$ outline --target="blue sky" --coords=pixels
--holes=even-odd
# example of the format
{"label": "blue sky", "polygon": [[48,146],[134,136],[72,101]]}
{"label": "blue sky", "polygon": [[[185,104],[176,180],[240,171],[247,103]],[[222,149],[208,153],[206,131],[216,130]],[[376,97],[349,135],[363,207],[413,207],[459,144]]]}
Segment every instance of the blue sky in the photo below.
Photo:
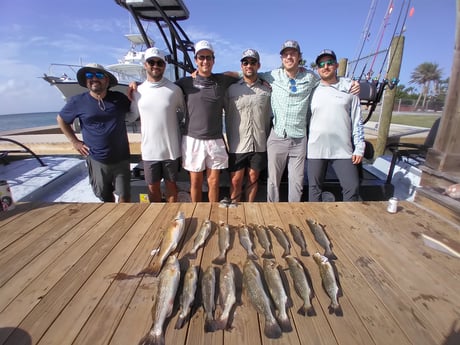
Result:
{"label": "blue sky", "polygon": [[[59,111],[64,103],[58,91],[38,77],[49,71],[50,63],[85,64],[91,62],[106,64],[114,63],[128,51],[130,45],[123,34],[137,31],[129,13],[111,0],[10,0],[0,2],[0,114],[51,111]],[[330,0],[326,1],[284,0],[183,0],[190,11],[190,18],[180,23],[192,41],[207,39],[211,41],[216,51],[216,63],[213,71],[238,70],[241,52],[248,47],[257,49],[261,55],[262,71],[280,66],[279,50],[285,39],[296,39],[300,44],[308,65],[321,49],[328,48],[334,49],[339,58],[353,59],[357,57],[370,8],[371,0]],[[443,72],[443,78],[450,76],[454,46],[456,5],[455,0],[411,0],[415,12],[406,22],[404,54],[400,77],[401,83],[409,87],[410,73],[422,62],[438,63]],[[363,56],[375,51],[380,38],[380,29],[390,0],[379,0],[377,4],[369,38],[363,49]],[[388,21],[380,48],[386,48],[396,25],[400,8],[407,5],[410,1],[394,0],[394,9]],[[160,48],[166,48],[153,24],[149,33]],[[376,62],[373,67],[376,72],[382,68],[382,62]]]}

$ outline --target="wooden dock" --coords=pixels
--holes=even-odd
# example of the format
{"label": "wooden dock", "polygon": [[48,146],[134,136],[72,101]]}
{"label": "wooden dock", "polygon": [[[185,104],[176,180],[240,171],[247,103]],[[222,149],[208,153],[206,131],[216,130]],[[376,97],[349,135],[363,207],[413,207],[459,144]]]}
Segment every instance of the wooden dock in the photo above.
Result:
{"label": "wooden dock", "polygon": [[[178,253],[183,271],[192,262],[205,270],[218,253],[216,224],[222,219],[232,226],[244,223],[279,225],[285,230],[292,243],[292,254],[302,262],[311,278],[315,295],[312,300],[317,316],[308,317],[297,314],[301,301],[294,290],[291,278],[287,273],[287,291],[292,300],[289,315],[293,329],[277,339],[268,339],[263,333],[264,321],[249,302],[241,283],[246,253],[235,234],[231,235],[231,246],[226,259],[236,267],[237,304],[232,317],[232,330],[204,333],[204,317],[201,305],[195,305],[192,317],[182,330],[174,329],[178,307],[177,297],[173,315],[166,322],[166,344],[221,344],[238,345],[275,344],[335,344],[340,345],[373,344],[460,345],[460,260],[425,246],[421,234],[434,234],[460,242],[459,227],[409,202],[401,202],[397,214],[387,213],[385,201],[359,203],[244,203],[235,208],[221,208],[218,204],[202,203],[150,204],[43,204],[25,203],[16,205],[16,210],[0,213],[0,344],[75,344],[137,344],[152,326],[151,307],[159,278],[135,275],[152,261],[151,251],[159,246],[162,232],[179,210],[186,213],[186,233]],[[322,287],[318,268],[312,257],[300,256],[300,249],[292,240],[288,224],[298,224],[303,231],[311,254],[322,250],[315,241],[306,223],[308,217],[325,225],[338,259],[334,261],[342,293],[339,299],[343,312],[343,317],[328,313],[329,299]],[[213,221],[213,230],[204,248],[200,249],[195,260],[183,255],[191,248],[196,231],[207,217]],[[282,248],[272,235],[272,241],[277,262],[283,269],[288,266],[281,256]],[[260,256],[262,250],[258,241],[254,240],[256,252]]]}

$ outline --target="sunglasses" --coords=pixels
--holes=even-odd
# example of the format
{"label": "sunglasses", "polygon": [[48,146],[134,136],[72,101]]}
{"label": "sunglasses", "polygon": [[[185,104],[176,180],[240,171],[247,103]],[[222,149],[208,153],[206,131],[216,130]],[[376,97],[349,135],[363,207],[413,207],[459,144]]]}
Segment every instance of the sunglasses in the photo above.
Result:
{"label": "sunglasses", "polygon": [[92,79],[95,75],[97,79],[103,79],[105,78],[105,74],[101,72],[94,72],[96,73],[90,72],[86,72],[85,75],[87,79]]}
{"label": "sunglasses", "polygon": [[243,60],[242,63],[243,66],[247,66],[250,65],[254,66],[257,65],[257,61],[255,60]]}
{"label": "sunglasses", "polygon": [[296,82],[294,79],[289,79],[290,87],[290,91],[294,93],[297,91]]}
{"label": "sunglasses", "polygon": [[197,55],[196,58],[197,60],[202,61],[206,60],[207,61],[212,61],[214,57],[213,55]]}
{"label": "sunglasses", "polygon": [[326,60],[328,61],[323,61],[318,63],[318,68],[324,68],[326,66],[332,66],[336,64],[336,61],[334,60]]}
{"label": "sunglasses", "polygon": [[159,67],[163,67],[165,66],[165,62],[162,60],[155,60],[151,59],[153,60],[148,60],[147,62],[150,66],[154,67],[155,65]]}

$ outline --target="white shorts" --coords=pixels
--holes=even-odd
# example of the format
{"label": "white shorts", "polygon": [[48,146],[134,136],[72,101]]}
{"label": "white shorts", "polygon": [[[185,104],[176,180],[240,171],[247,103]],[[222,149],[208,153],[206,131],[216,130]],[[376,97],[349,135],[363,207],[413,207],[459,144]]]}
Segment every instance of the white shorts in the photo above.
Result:
{"label": "white shorts", "polygon": [[200,172],[206,170],[206,168],[218,170],[219,169],[226,169],[228,166],[228,156],[225,144],[223,139],[212,139],[206,140],[198,139],[187,136],[183,136],[182,141],[182,163],[185,170],[192,172]]}

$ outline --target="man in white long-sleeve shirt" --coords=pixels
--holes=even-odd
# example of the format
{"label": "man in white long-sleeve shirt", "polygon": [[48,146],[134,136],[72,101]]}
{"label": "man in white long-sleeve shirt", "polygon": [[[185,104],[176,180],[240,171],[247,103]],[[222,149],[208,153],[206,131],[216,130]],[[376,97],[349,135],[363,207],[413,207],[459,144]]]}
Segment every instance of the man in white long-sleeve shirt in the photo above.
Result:
{"label": "man in white long-sleeve shirt", "polygon": [[149,202],[160,202],[162,198],[161,187],[161,180],[164,179],[166,188],[166,201],[171,202],[177,201],[178,190],[176,182],[180,165],[181,149],[181,135],[179,126],[185,109],[185,103],[182,89],[163,76],[166,66],[166,62],[164,52],[153,46],[145,51],[145,61],[144,65],[147,73],[147,80],[137,87],[137,91],[132,92],[133,101],[131,105],[131,111],[139,114],[141,121],[141,151],[143,163],[145,180],[148,187]]}
{"label": "man in white long-sleeve shirt", "polygon": [[340,182],[342,189],[343,201],[359,201],[359,176],[357,166],[362,160],[365,148],[364,133],[358,96],[340,91],[338,87],[340,80],[337,76],[338,65],[336,55],[332,50],[324,49],[318,56],[316,60],[317,69],[321,80],[311,98],[309,127],[307,157],[307,167],[309,190],[309,201],[322,201],[321,197],[326,169],[330,162]]}

